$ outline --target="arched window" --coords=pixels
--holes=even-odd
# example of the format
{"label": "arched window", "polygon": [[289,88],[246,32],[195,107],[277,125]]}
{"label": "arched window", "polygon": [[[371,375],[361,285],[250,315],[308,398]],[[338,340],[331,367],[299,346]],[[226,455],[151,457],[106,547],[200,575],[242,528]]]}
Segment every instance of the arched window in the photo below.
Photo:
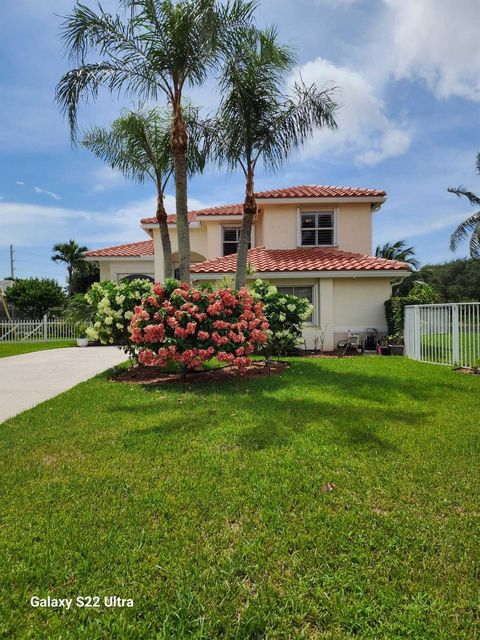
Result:
{"label": "arched window", "polygon": [[138,273],[134,274],[130,274],[123,276],[119,276],[119,280],[131,281],[137,279],[144,279],[149,281],[153,283],[154,282],[154,278],[152,276],[144,274]]}

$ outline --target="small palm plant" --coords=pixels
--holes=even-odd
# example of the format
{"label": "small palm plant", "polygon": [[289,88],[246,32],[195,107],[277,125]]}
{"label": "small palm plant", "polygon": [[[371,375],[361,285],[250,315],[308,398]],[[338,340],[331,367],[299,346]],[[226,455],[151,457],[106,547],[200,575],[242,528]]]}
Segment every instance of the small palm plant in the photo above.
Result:
{"label": "small palm plant", "polygon": [[[209,74],[238,40],[237,31],[251,22],[256,3],[245,0],[230,0],[224,3],[217,0],[120,0],[121,12],[114,14],[106,13],[99,4],[97,11],[78,3],[71,14],[64,19],[63,39],[67,49],[78,65],[64,74],[57,85],[56,98],[63,111],[67,113],[73,138],[77,128],[77,113],[80,102],[90,97],[95,98],[102,87],[114,94],[132,95],[143,101],[165,99],[171,111],[170,143],[174,166],[176,197],[176,210],[179,250],[180,274],[182,280],[190,280],[190,248],[187,203],[187,153],[189,141],[182,100],[185,86],[203,84]],[[92,54],[96,61],[87,61],[87,54]]]}
{"label": "small palm plant", "polygon": [[[480,258],[480,209],[464,220],[455,230],[450,237],[450,247],[453,252],[459,247],[459,245],[470,237],[469,244],[469,249],[470,257],[475,258]],[[448,187],[448,191],[458,196],[467,198],[471,205],[475,207],[480,207],[480,196],[468,190],[465,187],[461,186],[456,188]],[[476,160],[476,171],[480,177],[480,153],[477,153]]]}
{"label": "small palm plant", "polygon": [[73,275],[75,270],[82,266],[85,261],[84,256],[85,252],[88,250],[86,246],[80,246],[75,240],[71,240],[67,243],[58,243],[53,246],[52,251],[55,252],[51,257],[52,261],[65,263],[67,267],[68,279],[68,292],[70,298],[72,294],[74,282]]}
{"label": "small palm plant", "polygon": [[376,249],[375,256],[385,258],[391,260],[395,260],[407,263],[416,270],[419,266],[419,262],[415,257],[415,246],[408,247],[405,240],[400,240],[393,243],[388,242],[381,246],[379,244]]}
{"label": "small palm plant", "polygon": [[[117,170],[129,179],[142,183],[149,178],[155,183],[157,198],[156,216],[159,227],[163,252],[164,278],[172,277],[173,273],[171,244],[167,221],[167,215],[164,204],[165,190],[173,172],[173,160],[170,143],[171,114],[168,110],[151,109],[145,110],[139,109],[135,111],[126,111],[112,123],[111,128],[95,127],[84,134],[81,144],[107,163],[113,169]],[[183,107],[190,137],[187,159],[187,167],[189,175],[202,170],[205,162],[205,157],[198,143],[198,130],[196,126],[198,118],[198,111],[192,107]]]}
{"label": "small palm plant", "polygon": [[243,219],[237,254],[236,287],[240,288],[245,284],[247,272],[247,254],[253,220],[256,213],[256,202],[254,186],[255,172],[258,162],[262,161],[268,170],[275,171],[288,159],[290,152],[304,143],[317,127],[337,128],[334,115],[337,106],[332,97],[333,88],[320,90],[314,84],[308,87],[301,82],[295,84],[290,92],[285,93],[286,75],[296,61],[289,47],[278,45],[276,31],[271,28],[266,30],[246,29],[234,54],[226,63],[220,79],[220,89],[223,96],[216,121],[216,153],[219,164],[226,164],[232,169],[240,167],[245,177],[245,196],[243,208]]}

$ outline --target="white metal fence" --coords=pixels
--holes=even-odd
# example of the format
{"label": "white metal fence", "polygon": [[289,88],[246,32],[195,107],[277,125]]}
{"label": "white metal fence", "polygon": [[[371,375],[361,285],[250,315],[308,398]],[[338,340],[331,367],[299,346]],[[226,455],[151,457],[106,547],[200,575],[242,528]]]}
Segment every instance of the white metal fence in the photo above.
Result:
{"label": "white metal fence", "polygon": [[26,320],[0,321],[0,342],[24,342],[43,341],[70,340],[78,337],[78,329],[74,324],[69,323],[62,319],[50,319],[46,316],[40,320]]}
{"label": "white metal fence", "polygon": [[458,303],[405,306],[405,326],[404,330],[405,344],[405,354],[413,359],[426,362],[451,365],[470,366],[480,359],[480,302]]}

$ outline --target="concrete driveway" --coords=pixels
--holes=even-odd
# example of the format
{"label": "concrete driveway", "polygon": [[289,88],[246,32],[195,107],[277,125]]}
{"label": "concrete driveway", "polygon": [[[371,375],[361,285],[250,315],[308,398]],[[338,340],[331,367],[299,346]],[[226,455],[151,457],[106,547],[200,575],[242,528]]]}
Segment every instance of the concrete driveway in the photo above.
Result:
{"label": "concrete driveway", "polygon": [[0,423],[13,416],[61,393],[101,372],[126,360],[126,355],[116,347],[92,347],[82,348],[74,347],[72,348],[56,349],[34,352],[0,359]]}

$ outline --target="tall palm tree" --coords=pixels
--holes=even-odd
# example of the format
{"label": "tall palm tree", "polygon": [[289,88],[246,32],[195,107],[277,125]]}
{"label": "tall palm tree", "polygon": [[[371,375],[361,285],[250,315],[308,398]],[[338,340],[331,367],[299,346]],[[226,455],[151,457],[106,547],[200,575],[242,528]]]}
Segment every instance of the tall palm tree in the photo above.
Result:
{"label": "tall palm tree", "polygon": [[[470,216],[461,223],[450,236],[450,249],[455,252],[458,246],[470,236],[469,245],[469,249],[470,257],[475,258],[480,258],[480,210]],[[480,207],[480,196],[468,190],[465,187],[461,186],[456,188],[448,187],[448,191],[455,194],[459,197],[466,197],[472,206],[476,207]],[[476,160],[476,171],[480,177],[480,153],[477,153]]]}
{"label": "tall palm tree", "polygon": [[375,252],[375,256],[393,260],[401,261],[411,265],[414,269],[418,269],[419,265],[419,261],[415,257],[415,246],[407,247],[406,241],[400,240],[393,243],[386,242],[383,246],[378,245]]}
{"label": "tall palm tree", "polygon": [[79,268],[84,262],[84,254],[88,249],[86,246],[81,246],[73,240],[71,240],[67,243],[56,243],[51,250],[55,252],[51,257],[52,261],[65,263],[67,267],[68,279],[68,293],[70,297],[73,292],[73,276],[75,269]]}
{"label": "tall palm tree", "polygon": [[[163,252],[164,278],[172,277],[173,273],[171,245],[164,202],[165,190],[173,172],[173,161],[170,144],[170,111],[154,109],[126,111],[112,123],[111,128],[95,127],[84,134],[81,144],[107,163],[112,168],[120,172],[129,179],[142,183],[149,178],[155,183],[157,197],[156,217],[158,222]],[[183,107],[190,140],[187,156],[187,168],[190,174],[203,169],[205,161],[205,157],[198,143],[197,110],[192,107]]]}
{"label": "tall palm tree", "polygon": [[296,83],[288,96],[284,92],[287,71],[293,66],[295,59],[290,48],[278,45],[276,31],[272,28],[262,31],[251,29],[245,30],[239,47],[225,65],[220,80],[220,88],[223,96],[218,113],[216,151],[219,163],[225,163],[233,169],[239,166],[245,177],[245,197],[243,207],[243,218],[237,255],[236,288],[245,285],[247,266],[247,254],[253,220],[256,213],[256,201],[254,188],[255,170],[260,159],[267,169],[274,171],[288,158],[290,152],[304,143],[317,127],[336,128],[334,113],[337,107],[332,97],[333,89],[320,90],[314,85],[307,87],[302,83]]}
{"label": "tall palm tree", "polygon": [[[174,163],[177,225],[179,248],[180,275],[182,280],[188,280],[190,275],[190,250],[187,203],[187,159],[188,137],[182,104],[182,97],[186,85],[200,85],[237,40],[237,31],[251,21],[255,3],[248,0],[229,0],[225,3],[215,0],[119,0],[125,12],[114,15],[106,13],[99,4],[97,12],[82,4],[77,4],[74,10],[64,21],[63,36],[65,44],[77,66],[66,73],[57,85],[56,99],[68,116],[72,133],[75,137],[78,107],[82,98],[96,97],[100,88],[105,86],[112,94],[122,92],[128,95],[135,95],[142,100],[156,100],[161,96],[166,99],[172,113],[170,142]],[[87,62],[86,55],[91,52],[99,57],[98,62]]]}

